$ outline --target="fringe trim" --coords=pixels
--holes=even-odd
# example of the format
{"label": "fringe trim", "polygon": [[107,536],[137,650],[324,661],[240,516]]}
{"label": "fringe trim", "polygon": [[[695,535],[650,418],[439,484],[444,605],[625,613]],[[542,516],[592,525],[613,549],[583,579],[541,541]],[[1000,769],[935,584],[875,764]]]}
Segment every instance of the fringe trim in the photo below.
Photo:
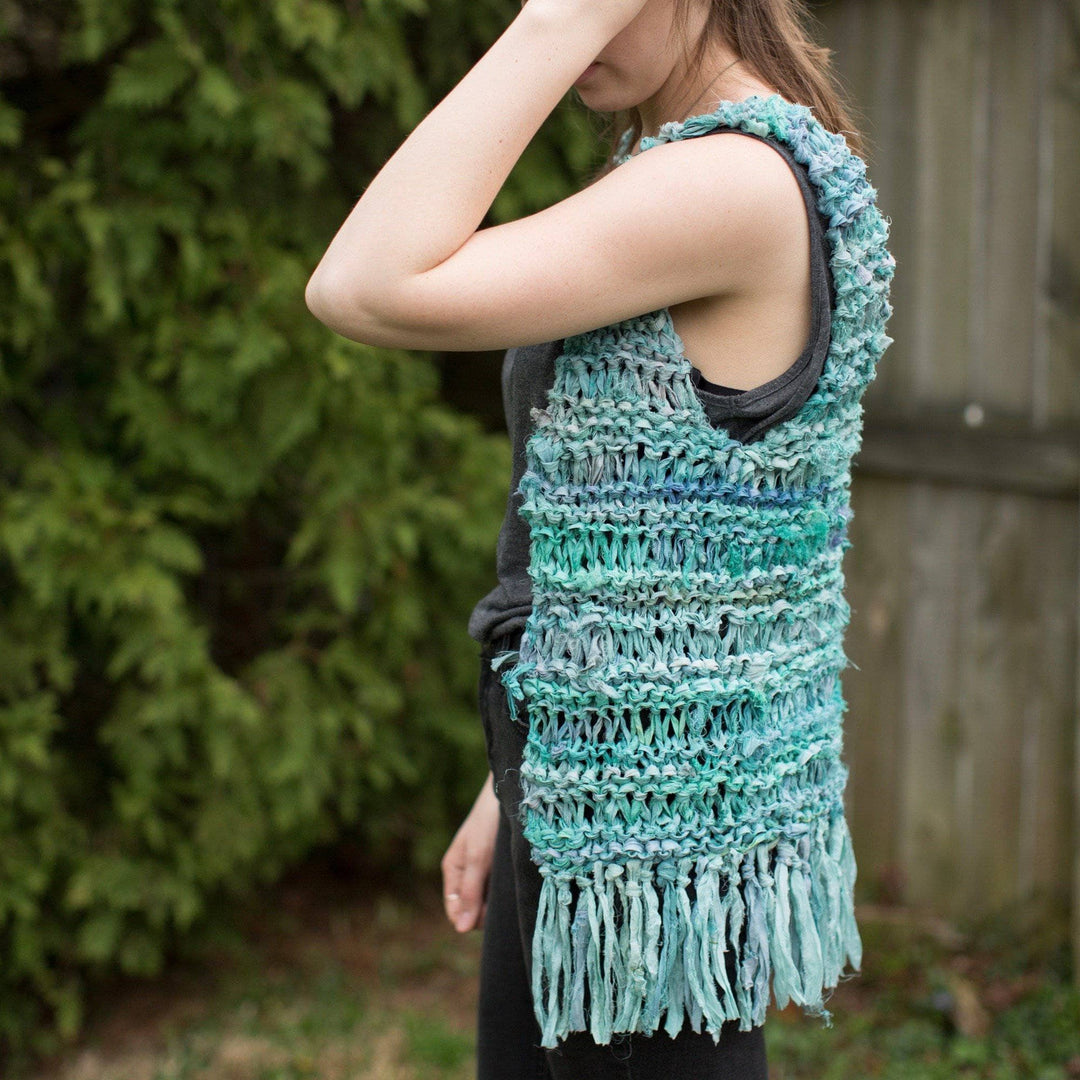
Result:
{"label": "fringe trim", "polygon": [[[854,915],[853,893],[857,867],[843,810],[809,825],[804,836],[783,837],[743,853],[661,861],[629,860],[624,864],[593,864],[587,873],[539,866],[543,878],[533,942],[532,997],[544,1048],[554,1048],[569,1032],[589,1030],[597,1044],[609,1044],[614,1033],[654,1033],[660,1025],[674,1038],[688,1017],[695,1033],[704,1028],[718,1043],[723,1022],[738,1019],[740,1031],[764,1024],[769,998],[770,973],[777,1009],[793,1001],[831,1027],[832,1014],[824,1007],[823,991],[836,987],[848,958],[856,971],[861,967],[862,945]],[[728,947],[734,952],[735,986],[729,982]]]}

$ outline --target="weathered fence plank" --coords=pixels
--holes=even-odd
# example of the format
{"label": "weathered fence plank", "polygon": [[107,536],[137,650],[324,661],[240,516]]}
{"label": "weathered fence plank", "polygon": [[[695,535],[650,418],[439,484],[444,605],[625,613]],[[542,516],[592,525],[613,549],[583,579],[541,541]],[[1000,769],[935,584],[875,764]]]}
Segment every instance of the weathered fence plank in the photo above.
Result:
{"label": "weathered fence plank", "polygon": [[950,914],[982,913],[1013,903],[1071,900],[1075,969],[1080,980],[1080,437],[1080,82],[1080,0],[834,0],[813,7],[870,146],[868,162],[897,260],[890,333],[895,340],[866,396],[866,429],[855,467],[849,589],[853,612],[847,652],[859,669],[845,673],[852,821],[866,887]]}

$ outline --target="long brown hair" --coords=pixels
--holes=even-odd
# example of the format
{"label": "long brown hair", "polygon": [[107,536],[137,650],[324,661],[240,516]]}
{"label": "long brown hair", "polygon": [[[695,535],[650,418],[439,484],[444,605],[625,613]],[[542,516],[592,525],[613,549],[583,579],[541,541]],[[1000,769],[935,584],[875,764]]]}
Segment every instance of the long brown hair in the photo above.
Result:
{"label": "long brown hair", "polygon": [[[815,42],[805,27],[812,20],[805,0],[711,0],[707,21],[691,55],[685,37],[688,11],[695,0],[675,0],[676,24],[682,28],[691,71],[701,66],[708,48],[719,39],[723,41],[757,78],[776,89],[787,101],[811,107],[817,119],[831,132],[843,134],[851,150],[862,157],[868,151],[865,139],[854,126],[840,83],[831,65],[832,50]],[[634,146],[643,132],[641,112],[635,107],[615,113],[604,129],[610,143],[607,158],[590,181],[594,181],[614,167],[620,137],[628,127],[632,132],[628,146]]]}

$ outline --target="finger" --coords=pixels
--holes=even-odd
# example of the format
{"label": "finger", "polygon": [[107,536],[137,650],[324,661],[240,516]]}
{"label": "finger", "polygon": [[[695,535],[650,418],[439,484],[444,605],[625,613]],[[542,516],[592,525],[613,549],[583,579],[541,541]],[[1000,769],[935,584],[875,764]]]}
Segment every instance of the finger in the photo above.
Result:
{"label": "finger", "polygon": [[464,868],[463,864],[455,862],[443,865],[443,892],[444,908],[448,919],[453,925],[460,910],[462,889],[461,882]]}
{"label": "finger", "polygon": [[465,866],[460,876],[457,890],[460,896],[453,921],[460,933],[474,927],[478,915],[483,902],[485,884],[487,876],[487,862],[472,858]]}

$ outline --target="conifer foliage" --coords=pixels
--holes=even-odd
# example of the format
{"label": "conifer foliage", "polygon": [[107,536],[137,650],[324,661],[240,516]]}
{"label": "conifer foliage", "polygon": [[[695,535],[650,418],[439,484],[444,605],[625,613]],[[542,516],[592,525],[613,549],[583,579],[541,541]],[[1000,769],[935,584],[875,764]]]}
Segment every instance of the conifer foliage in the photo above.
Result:
{"label": "conifer foliage", "polygon": [[[476,649],[465,631],[469,608],[493,584],[494,544],[511,465],[506,439],[441,403],[432,358],[366,347],[334,336],[307,313],[302,291],[326,244],[377,168],[510,20],[516,0],[4,0],[0,34],[0,1047],[42,1048],[79,1030],[87,986],[101,973],[157,973],[175,946],[197,934],[210,903],[272,879],[314,847],[347,836],[374,854],[433,869],[486,771],[475,699]],[[563,114],[500,196],[494,217],[516,216],[563,194],[588,149],[580,116]]]}

